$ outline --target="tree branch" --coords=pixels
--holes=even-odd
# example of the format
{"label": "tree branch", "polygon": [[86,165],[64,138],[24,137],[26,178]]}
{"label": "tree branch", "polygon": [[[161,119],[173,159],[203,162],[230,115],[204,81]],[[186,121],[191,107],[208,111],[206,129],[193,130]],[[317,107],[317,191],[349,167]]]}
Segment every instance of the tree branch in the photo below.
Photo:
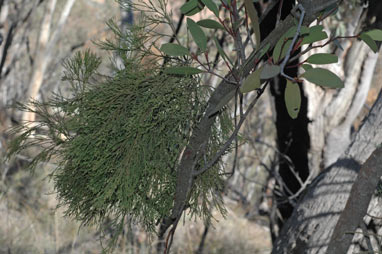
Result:
{"label": "tree branch", "polygon": [[[286,19],[281,22],[261,43],[257,50],[257,51],[252,52],[240,69],[237,65],[233,71],[226,76],[226,79],[222,80],[209,99],[207,108],[203,116],[193,132],[193,134],[188,145],[184,151],[177,172],[177,180],[174,201],[174,206],[172,211],[171,218],[164,219],[166,225],[162,224],[161,231],[165,232],[171,225],[176,226],[172,223],[176,222],[181,215],[186,206],[189,196],[189,192],[192,186],[194,176],[195,162],[201,149],[210,136],[212,126],[216,116],[210,117],[213,112],[219,103],[226,95],[230,93],[234,96],[232,92],[236,87],[226,81],[234,81],[234,75],[239,76],[243,78],[247,77],[249,73],[256,65],[256,54],[267,45],[269,44],[271,49],[273,48],[283,33],[295,25],[293,15],[288,15]],[[304,21],[305,26],[309,24],[316,18],[315,13],[317,12],[307,11]],[[340,0],[321,0],[320,2],[324,8]],[[307,10],[311,10],[311,9],[302,2],[303,7]],[[313,5],[312,2],[307,3]]]}
{"label": "tree branch", "polygon": [[[357,174],[360,168],[359,163],[364,163],[382,142],[382,132],[379,131],[382,124],[382,91],[369,114],[346,152],[342,155],[338,161],[328,168],[315,178],[310,186],[295,208],[292,215],[282,229],[280,235],[276,241],[271,254],[300,253],[312,253],[319,254],[328,253],[332,254],[334,252],[327,252],[326,250],[341,211],[343,211],[353,184],[357,178]],[[377,175],[369,177],[374,177],[378,179]],[[363,196],[356,201],[362,200]],[[356,205],[361,206],[361,202]]]}
{"label": "tree branch", "polygon": [[382,145],[380,145],[371,155],[363,165],[353,185],[345,207],[337,223],[328,246],[327,253],[336,254],[342,254],[347,252],[353,238],[353,234],[348,234],[345,232],[354,232],[362,222],[362,218],[366,215],[369,204],[373,194],[382,175]]}

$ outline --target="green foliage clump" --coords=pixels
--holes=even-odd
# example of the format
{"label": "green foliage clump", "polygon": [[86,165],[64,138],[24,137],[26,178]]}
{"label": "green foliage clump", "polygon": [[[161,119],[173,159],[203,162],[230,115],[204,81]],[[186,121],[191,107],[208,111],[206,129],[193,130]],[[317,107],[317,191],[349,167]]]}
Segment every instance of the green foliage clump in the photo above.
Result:
{"label": "green foliage clump", "polygon": [[[72,216],[86,224],[95,223],[99,225],[110,220],[116,231],[115,237],[126,221],[139,223],[149,232],[155,232],[155,227],[160,220],[170,216],[174,203],[178,165],[183,151],[188,143],[194,129],[207,106],[207,99],[210,93],[210,87],[202,85],[198,75],[187,75],[169,74],[164,71],[167,67],[189,66],[189,59],[171,58],[155,54],[150,50],[153,45],[148,38],[146,23],[133,27],[126,33],[120,31],[113,21],[108,24],[116,36],[116,43],[110,40],[99,44],[102,48],[111,51],[120,61],[113,69],[112,77],[101,75],[97,71],[101,62],[100,58],[88,51],[76,54],[74,58],[65,62],[66,71],[62,81],[70,82],[72,95],[66,96],[56,94],[46,102],[31,101],[26,104],[17,104],[19,110],[36,113],[36,121],[32,123],[24,123],[12,129],[11,133],[14,137],[10,145],[8,157],[36,145],[40,149],[30,165],[33,170],[39,163],[54,159],[58,167],[51,174],[60,203],[66,207],[66,214]],[[195,179],[187,206],[192,214],[208,220],[212,217],[210,213],[212,206],[224,211],[219,191],[223,185],[220,161],[210,169]],[[195,166],[196,170],[201,168],[214,157],[232,130],[232,123],[229,115],[224,112],[218,116],[209,138]],[[152,57],[148,64],[143,64],[148,57]],[[160,36],[153,36],[155,42]]]}
{"label": "green foliage clump", "polygon": [[[36,123],[26,123],[13,129],[15,137],[10,146],[9,156],[32,146],[39,146],[41,151],[33,160],[31,166],[35,168],[38,162],[42,162],[54,157],[58,164],[57,169],[51,174],[61,205],[67,205],[67,215],[71,215],[85,223],[102,222],[107,217],[112,217],[115,225],[121,226],[126,218],[139,222],[149,231],[154,231],[156,222],[171,214],[175,191],[177,165],[182,151],[191,136],[191,131],[206,104],[205,100],[207,91],[196,77],[168,75],[155,68],[149,72],[132,61],[124,63],[125,67],[103,81],[94,81],[100,77],[96,72],[100,59],[88,52],[76,56],[65,64],[67,68],[64,79],[71,83],[73,95],[68,98],[56,95],[46,103],[33,101],[26,105],[18,104],[19,110],[36,112]],[[190,208],[193,214],[209,216],[210,206],[221,206],[221,200],[214,193],[216,189],[221,187],[222,182],[219,172],[219,164],[213,169],[198,177],[191,195]],[[203,159],[210,159],[219,148],[223,139],[222,131],[216,126]]]}
{"label": "green foliage clump", "polygon": [[88,220],[94,214],[106,214],[111,207],[137,218],[141,218],[145,225],[151,229],[157,220],[169,214],[172,204],[176,174],[175,169],[181,148],[186,144],[196,106],[192,101],[195,97],[197,85],[194,79],[188,78],[173,77],[161,74],[150,74],[140,71],[136,66],[129,71],[124,70],[116,73],[115,77],[108,82],[102,83],[93,88],[86,91],[69,102],[72,114],[70,126],[70,132],[75,133],[74,137],[69,138],[65,145],[63,158],[66,163],[54,177],[59,196],[82,221]]}

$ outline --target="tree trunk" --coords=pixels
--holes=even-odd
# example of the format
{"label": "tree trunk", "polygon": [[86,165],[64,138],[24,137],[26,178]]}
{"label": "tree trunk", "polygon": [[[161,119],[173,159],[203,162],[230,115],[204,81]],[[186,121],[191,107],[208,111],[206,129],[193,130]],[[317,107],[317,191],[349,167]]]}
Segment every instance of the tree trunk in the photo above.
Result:
{"label": "tree trunk", "polygon": [[379,180],[382,175],[382,143],[366,161],[363,165],[352,188],[346,205],[337,223],[328,246],[327,253],[340,254],[346,253],[352,241],[354,234],[349,234],[349,232],[356,232],[357,227],[362,223],[362,220],[367,211],[371,199],[377,187]]}
{"label": "tree trunk", "polygon": [[[49,10],[44,18],[42,22],[42,27],[39,44],[41,51],[37,51],[36,59],[37,59],[35,67],[32,74],[27,93],[27,99],[36,100],[47,68],[53,56],[53,50],[55,45],[58,41],[62,33],[63,28],[70,13],[75,0],[67,0],[62,12],[56,28],[52,36],[49,36],[50,30],[50,26],[53,14],[57,0],[52,0]],[[32,122],[35,120],[35,114],[32,112],[25,112],[22,120]]]}
{"label": "tree trunk", "polygon": [[[360,41],[347,41],[342,42],[343,51],[331,48],[326,48],[309,52],[311,54],[321,52],[332,53],[334,49],[339,57],[339,64],[328,67],[334,72],[341,74],[345,84],[345,88],[338,90],[330,90],[309,84],[303,86],[308,99],[309,130],[311,147],[309,155],[310,180],[319,175],[309,187],[304,196],[295,209],[290,219],[284,227],[274,247],[273,253],[324,253],[338,219],[339,215],[344,208],[350,192],[351,187],[357,176],[360,166],[382,141],[382,134],[377,132],[381,128],[382,116],[382,101],[381,94],[360,131],[352,137],[352,129],[364,106],[370,89],[375,67],[377,63],[378,55],[371,52],[369,48]],[[364,13],[362,8],[355,8],[346,12],[348,21],[346,29],[346,35],[358,34],[360,26],[367,30],[366,25],[376,27],[380,24],[380,17],[375,16],[374,10],[382,5],[380,1],[370,1],[368,12]],[[363,234],[357,234],[355,238],[362,242]],[[371,203],[376,207],[379,202],[374,198]],[[366,218],[367,225],[371,225],[371,218]],[[371,19],[376,20],[374,24],[370,24]],[[354,244],[351,249],[358,248]]]}
{"label": "tree trunk", "polygon": [[306,194],[295,209],[291,217],[285,225],[274,247],[272,254],[292,254],[307,253],[312,254],[325,253],[329,241],[334,228],[349,196],[350,190],[356,178],[361,165],[382,142],[382,133],[380,130],[382,126],[382,93],[380,93],[378,99],[369,114],[367,118],[344,155],[335,163],[319,175],[311,185]]}
{"label": "tree trunk", "polygon": [[[325,67],[340,75],[344,81],[345,87],[339,90],[322,89],[322,88],[305,82],[304,88],[308,101],[308,118],[311,120],[308,127],[309,131],[311,148],[309,154],[309,166],[312,178],[318,175],[320,171],[334,163],[349,145],[351,137],[351,130],[366,101],[374,71],[377,61],[378,55],[371,52],[367,45],[361,41],[354,40],[345,40],[341,43],[344,50],[336,48],[325,47],[310,51],[309,55],[317,53],[332,53],[334,50],[339,57],[339,64]],[[346,10],[346,19],[351,20],[347,24],[345,35],[350,36],[359,33],[359,28],[363,26],[367,20],[364,10],[360,5],[355,8]],[[330,23],[326,23],[327,28]]]}

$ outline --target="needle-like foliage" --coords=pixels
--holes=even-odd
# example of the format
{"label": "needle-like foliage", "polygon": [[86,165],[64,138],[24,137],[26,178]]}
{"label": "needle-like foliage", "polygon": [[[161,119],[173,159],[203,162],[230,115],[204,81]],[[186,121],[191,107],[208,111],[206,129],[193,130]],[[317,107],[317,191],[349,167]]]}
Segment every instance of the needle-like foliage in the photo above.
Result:
{"label": "needle-like foliage", "polygon": [[[146,47],[144,29],[136,28],[127,35],[115,29],[118,43],[114,44],[110,41],[103,44],[104,48],[116,52],[122,61],[123,68],[114,68],[113,75],[109,77],[101,76],[97,71],[101,61],[97,56],[89,52],[79,53],[65,63],[66,70],[62,81],[71,84],[72,95],[67,97],[55,94],[48,102],[32,101],[26,104],[18,104],[19,110],[35,112],[37,121],[30,123],[24,123],[11,130],[14,137],[10,145],[9,157],[33,146],[38,146],[39,152],[30,165],[33,169],[40,163],[53,158],[58,166],[51,174],[60,203],[66,207],[66,214],[72,216],[86,224],[91,223],[102,224],[107,217],[118,230],[126,221],[139,222],[148,232],[155,232],[157,222],[170,215],[174,200],[178,164],[183,151],[188,142],[194,128],[206,106],[210,88],[203,86],[198,76],[171,75],[163,73],[163,69],[158,64],[144,65],[143,60],[150,52]],[[222,203],[218,191],[223,187],[219,162],[214,167],[197,178],[190,197],[189,206],[191,213],[209,219],[212,206],[222,209]],[[227,137],[232,127],[226,114],[222,114],[218,119],[202,156],[195,168],[200,168],[212,158]],[[187,65],[187,60],[170,59],[166,65]],[[141,49],[132,51],[125,45],[132,45]],[[123,43],[124,36],[135,44]],[[154,59],[161,60],[160,56],[153,54]]]}

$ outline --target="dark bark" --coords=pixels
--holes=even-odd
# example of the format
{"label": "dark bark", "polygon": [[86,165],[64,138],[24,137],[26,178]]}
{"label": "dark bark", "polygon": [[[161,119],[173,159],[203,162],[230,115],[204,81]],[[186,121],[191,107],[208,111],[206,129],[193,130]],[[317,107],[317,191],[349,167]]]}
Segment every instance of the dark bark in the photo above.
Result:
{"label": "dark bark", "polygon": [[205,226],[201,239],[200,244],[199,242],[199,246],[196,252],[196,254],[202,254],[204,250],[205,242],[206,239],[209,231],[210,225],[210,223],[207,223]]}
{"label": "dark bark", "polygon": [[379,0],[369,0],[368,3],[368,12],[367,14],[365,27],[366,29],[379,28],[379,30],[382,26],[382,2]]}
{"label": "dark bark", "polygon": [[[284,94],[286,83],[284,78],[278,78],[270,84],[271,92],[274,98],[276,115],[277,143],[277,147],[281,154],[279,154],[279,171],[282,182],[293,192],[288,193],[284,196],[278,196],[280,203],[278,207],[283,220],[278,220],[278,224],[281,228],[284,220],[288,219],[293,211],[293,207],[290,203],[286,201],[287,197],[294,194],[299,190],[301,186],[299,182],[291,171],[296,172],[303,181],[309,176],[308,157],[308,152],[310,145],[310,140],[307,127],[309,120],[307,117],[307,99],[303,92],[303,88],[301,85],[301,96],[302,100],[299,117],[294,120],[290,118],[285,106]],[[261,37],[264,38],[273,30],[276,24],[279,10],[281,11],[280,16],[282,20],[289,14],[293,7],[295,1],[288,0],[284,0],[281,9],[278,3],[274,7],[260,24]],[[297,76],[298,72],[298,67],[287,69],[288,76]],[[284,158],[288,157],[290,161]],[[298,62],[289,64],[293,65]],[[278,187],[283,188],[280,185]]]}
{"label": "dark bark", "polygon": [[10,47],[11,47],[14,35],[14,31],[15,31],[17,25],[16,23],[12,23],[9,29],[6,37],[5,44],[3,49],[2,56],[0,64],[0,79],[2,79],[2,74],[5,63]]}
{"label": "dark bark", "polygon": [[[282,227],[284,221],[289,218],[293,211],[293,205],[287,201],[288,197],[298,192],[302,186],[294,174],[297,174],[303,182],[309,177],[308,156],[308,152],[310,144],[310,140],[307,125],[308,127],[309,120],[307,117],[307,100],[301,85],[301,106],[298,118],[296,119],[291,119],[286,109],[284,97],[284,93],[286,85],[286,79],[279,79],[278,82],[274,82],[271,90],[275,101],[276,117],[277,141],[277,147],[280,152],[278,169],[282,182],[277,185],[281,189],[287,188],[293,193],[284,192],[284,196],[278,196],[279,201],[278,208],[282,217],[278,222],[279,227]],[[298,68],[289,69],[288,75],[297,76]]]}

